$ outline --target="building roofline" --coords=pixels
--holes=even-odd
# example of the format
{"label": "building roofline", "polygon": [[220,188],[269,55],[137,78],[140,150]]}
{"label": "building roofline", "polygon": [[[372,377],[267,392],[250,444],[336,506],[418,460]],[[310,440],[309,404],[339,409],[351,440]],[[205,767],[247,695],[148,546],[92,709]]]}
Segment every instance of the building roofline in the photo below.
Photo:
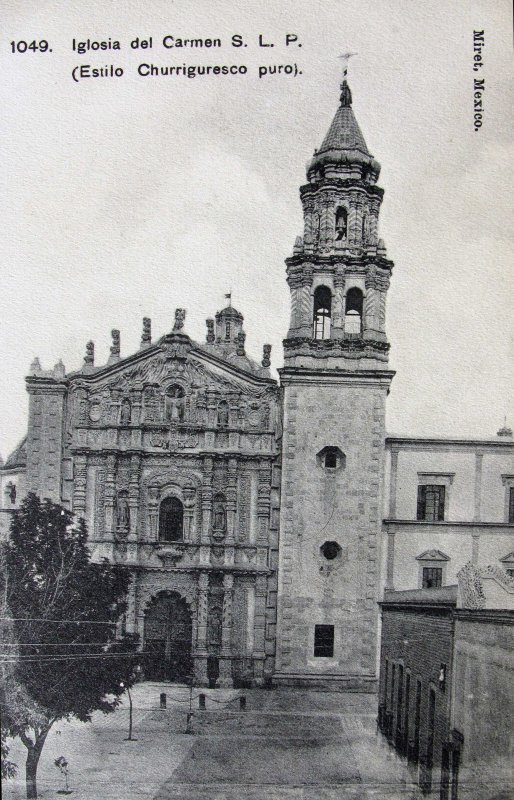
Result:
{"label": "building roofline", "polygon": [[509,447],[514,448],[514,439],[506,437],[504,438],[486,438],[450,437],[446,438],[442,437],[419,437],[399,436],[386,434],[385,440],[386,446],[391,448],[395,445],[414,445],[435,447],[449,445],[453,446],[470,447],[482,446],[493,447]]}

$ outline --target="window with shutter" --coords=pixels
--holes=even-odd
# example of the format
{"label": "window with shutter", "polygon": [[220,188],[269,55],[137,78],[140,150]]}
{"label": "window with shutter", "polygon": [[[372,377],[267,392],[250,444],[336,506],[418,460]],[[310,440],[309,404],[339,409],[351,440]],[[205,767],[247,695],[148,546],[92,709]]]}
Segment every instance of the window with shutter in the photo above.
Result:
{"label": "window with shutter", "polygon": [[417,519],[424,521],[444,521],[445,501],[445,485],[418,485],[417,512]]}

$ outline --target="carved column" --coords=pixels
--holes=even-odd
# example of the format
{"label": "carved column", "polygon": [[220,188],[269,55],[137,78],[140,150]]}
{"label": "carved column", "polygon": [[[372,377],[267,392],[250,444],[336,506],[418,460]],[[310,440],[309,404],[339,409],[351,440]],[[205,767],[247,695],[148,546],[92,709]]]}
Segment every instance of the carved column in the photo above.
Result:
{"label": "carved column", "polygon": [[200,572],[198,578],[198,589],[197,618],[196,622],[197,636],[194,662],[195,678],[197,685],[207,685],[208,680],[207,673],[207,659],[208,655],[207,648],[208,599],[209,587],[209,576],[207,572]]}
{"label": "carved column", "polygon": [[107,456],[106,462],[105,479],[105,526],[106,536],[114,536],[115,518],[114,510],[115,500],[116,468],[116,455],[112,453]]}
{"label": "carved column", "polygon": [[256,576],[255,589],[254,633],[254,648],[253,652],[254,666],[254,676],[256,684],[258,685],[263,683],[265,652],[266,603],[267,585],[267,579],[265,575]]}
{"label": "carved column", "polygon": [[87,474],[87,455],[80,454],[74,457],[74,479],[73,502],[73,512],[79,517],[85,517],[86,494]]}
{"label": "carved column", "polygon": [[131,420],[134,425],[140,425],[142,418],[142,389],[133,389],[131,392],[131,401],[132,411]]}
{"label": "carved column", "polygon": [[136,632],[136,585],[135,587],[136,576],[132,574],[127,594],[126,628],[127,633],[131,633],[132,634]]}
{"label": "carved column", "polygon": [[306,247],[312,246],[313,240],[313,214],[314,206],[312,202],[306,203],[304,205],[304,243]]}
{"label": "carved column", "polygon": [[364,338],[367,335],[374,337],[380,328],[379,321],[379,300],[373,277],[366,280],[366,292],[363,324]]}
{"label": "carved column", "polygon": [[326,247],[330,242],[333,237],[331,237],[331,225],[333,218],[333,209],[331,201],[328,199],[324,199],[322,203],[321,214],[321,220],[320,243],[321,247]]}
{"label": "carved column", "polygon": [[233,602],[233,597],[234,577],[232,573],[225,573],[223,580],[223,601],[222,624],[222,643],[220,663],[219,685],[223,687],[233,687],[232,672],[232,634],[233,616],[232,612]]}
{"label": "carved column", "polygon": [[202,526],[201,537],[201,545],[206,546],[210,545],[210,533],[213,498],[213,488],[212,484],[213,478],[213,459],[210,457],[205,457],[203,461],[203,470],[201,492]]}
{"label": "carved column", "polygon": [[194,487],[190,485],[184,487],[183,491],[184,503],[184,526],[183,535],[185,543],[193,541],[194,513],[195,499],[196,491]]}
{"label": "carved column", "polygon": [[257,538],[257,555],[259,564],[266,565],[268,548],[269,534],[270,498],[271,494],[271,469],[270,464],[266,461],[262,461],[259,466],[258,481],[257,514],[258,519]]}
{"label": "carved column", "polygon": [[158,527],[159,505],[159,489],[156,487],[148,487],[148,498],[147,502],[148,508],[148,538],[153,541],[158,540]]}
{"label": "carved column", "polygon": [[109,416],[109,421],[111,425],[118,425],[120,402],[120,391],[116,388],[112,388],[111,391],[110,401]]}
{"label": "carved column", "polygon": [[312,284],[313,269],[312,265],[305,265],[301,281],[301,287],[298,293],[298,335],[310,338],[312,334],[313,318],[312,298],[311,294]]}
{"label": "carved column", "polygon": [[130,522],[129,538],[137,538],[137,529],[140,495],[141,454],[132,454],[130,461],[129,492]]}
{"label": "carved column", "polygon": [[334,291],[332,309],[332,321],[331,338],[336,339],[341,339],[344,335],[344,300],[345,278],[343,274],[336,274],[334,278]]}
{"label": "carved column", "polygon": [[228,465],[227,484],[225,492],[226,498],[227,528],[227,533],[225,543],[228,546],[233,546],[235,542],[235,525],[237,502],[237,459],[229,459]]}

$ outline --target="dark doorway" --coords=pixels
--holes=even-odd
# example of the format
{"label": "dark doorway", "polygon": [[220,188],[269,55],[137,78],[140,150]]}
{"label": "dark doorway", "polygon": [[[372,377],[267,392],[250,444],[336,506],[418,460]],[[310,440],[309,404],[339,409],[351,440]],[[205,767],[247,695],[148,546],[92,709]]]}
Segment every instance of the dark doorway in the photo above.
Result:
{"label": "dark doorway", "polygon": [[207,673],[209,688],[216,688],[216,683],[219,677],[219,659],[215,656],[208,656],[207,665]]}
{"label": "dark doorway", "polygon": [[145,628],[146,676],[147,680],[184,682],[186,678],[192,674],[192,659],[191,655],[192,641],[192,622],[191,613],[185,600],[176,593],[171,592],[158,595],[152,602],[145,615]]}

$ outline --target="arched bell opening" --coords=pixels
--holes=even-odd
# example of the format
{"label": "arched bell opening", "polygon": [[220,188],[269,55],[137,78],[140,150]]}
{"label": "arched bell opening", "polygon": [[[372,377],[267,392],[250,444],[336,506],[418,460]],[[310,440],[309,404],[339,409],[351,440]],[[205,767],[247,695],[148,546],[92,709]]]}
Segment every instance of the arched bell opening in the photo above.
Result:
{"label": "arched bell opening", "polygon": [[359,288],[353,287],[347,291],[346,300],[344,327],[345,333],[352,334],[362,334],[363,294]]}
{"label": "arched bell opening", "polygon": [[336,212],[335,219],[335,241],[342,241],[346,240],[347,236],[348,222],[348,215],[347,210],[343,207],[339,207]]}
{"label": "arched bell opening", "polygon": [[314,293],[313,320],[313,338],[319,340],[330,339],[331,322],[332,300],[331,290],[325,286],[318,286]]}

